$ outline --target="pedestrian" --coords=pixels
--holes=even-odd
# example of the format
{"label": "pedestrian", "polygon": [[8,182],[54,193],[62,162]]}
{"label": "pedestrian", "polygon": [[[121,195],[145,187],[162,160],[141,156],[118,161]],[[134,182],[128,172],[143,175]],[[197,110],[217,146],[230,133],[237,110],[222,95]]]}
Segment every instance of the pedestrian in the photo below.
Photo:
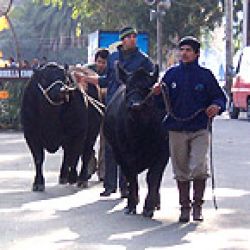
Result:
{"label": "pedestrian", "polygon": [[9,60],[9,67],[12,68],[17,68],[18,66],[18,65],[15,60],[14,57],[10,56],[12,57],[9,57],[8,62]]}
{"label": "pedestrian", "polygon": [[31,64],[31,68],[34,70],[38,69],[40,67],[39,60],[37,58],[33,58]]}
{"label": "pedestrian", "polygon": [[[176,180],[179,193],[179,202],[181,207],[181,211],[179,221],[184,223],[189,222],[191,207],[193,208],[193,221],[203,221],[202,210],[203,198],[206,185],[206,181],[209,176],[209,172],[207,159],[209,148],[209,138],[210,134],[208,128],[211,121],[216,115],[220,115],[225,109],[226,105],[226,97],[211,71],[198,65],[198,60],[200,53],[200,42],[194,37],[190,36],[186,36],[179,41],[178,46],[180,54],[180,63],[168,69],[162,79],[164,95],[169,111],[164,120],[164,124],[169,132],[170,153],[172,162],[174,177]],[[192,204],[190,198],[190,190],[191,182],[193,185],[193,191]],[[155,84],[154,88],[155,93],[159,93],[160,84]]]}
{"label": "pedestrian", "polygon": [[[97,169],[97,173],[99,181],[103,181],[104,179],[105,168],[104,153],[105,152],[104,145],[104,138],[102,129],[101,125],[100,132],[99,142],[98,147],[99,145],[98,152],[98,161],[96,158],[94,148],[92,151],[92,155],[88,166],[90,175],[94,173]],[[101,48],[103,49],[98,49],[94,57],[94,63],[88,64],[83,66],[95,72],[100,76],[102,76],[106,74],[107,66],[107,60],[109,55],[109,51],[107,49]],[[105,91],[101,91],[100,93],[99,100],[102,101],[103,97]]]}
{"label": "pedestrian", "polygon": [[[140,49],[136,46],[137,38],[137,31],[132,27],[126,27],[121,29],[119,33],[119,39],[121,40],[121,44],[117,46],[117,50],[110,54],[108,60],[107,73],[105,76],[97,77],[87,77],[87,81],[95,84],[99,84],[101,88],[107,87],[106,104],[107,105],[116,91],[119,87],[120,83],[116,75],[116,63],[119,62],[120,64],[126,71],[131,73],[134,72],[140,68],[144,68],[148,72],[152,72],[154,67],[149,57],[139,50]],[[111,146],[106,142],[105,147],[105,166],[104,187],[104,191],[99,195],[104,196],[110,196],[111,194],[116,192],[117,186],[117,176],[119,176],[119,186],[122,198],[127,197],[127,184],[124,176],[121,172],[114,158]]]}
{"label": "pedestrian", "polygon": [[19,66],[23,69],[29,69],[30,68],[30,64],[28,60],[25,59],[21,61],[21,66]]}

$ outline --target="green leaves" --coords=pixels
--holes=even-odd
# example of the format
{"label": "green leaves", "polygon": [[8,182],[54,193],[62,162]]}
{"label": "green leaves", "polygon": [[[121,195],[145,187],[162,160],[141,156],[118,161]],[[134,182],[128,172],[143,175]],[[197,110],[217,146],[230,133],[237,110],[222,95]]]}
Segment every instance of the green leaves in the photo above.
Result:
{"label": "green leaves", "polygon": [[[11,14],[15,25],[18,26],[17,35],[23,39],[24,36],[36,37],[32,46],[37,48],[37,51],[46,51],[45,48],[54,50],[64,44],[70,47],[79,36],[86,37],[88,33],[92,32],[98,29],[111,30],[117,30],[126,25],[131,25],[135,27],[140,31],[146,31],[150,34],[151,55],[154,56],[156,40],[156,20],[150,21],[149,17],[150,9],[156,9],[156,6],[149,6],[145,4],[144,0],[51,0],[25,0],[27,4],[19,8],[19,10],[14,9]],[[202,31],[209,29],[213,30],[217,25],[221,23],[223,14],[223,0],[172,0],[170,9],[166,10],[166,14],[163,17],[163,43],[164,47],[170,48],[174,46],[178,38],[187,35],[193,35],[199,37]],[[241,0],[234,0],[234,9],[236,13],[243,8]],[[240,33],[241,27],[239,24],[236,32]],[[234,18],[237,24],[238,17],[235,13]]]}

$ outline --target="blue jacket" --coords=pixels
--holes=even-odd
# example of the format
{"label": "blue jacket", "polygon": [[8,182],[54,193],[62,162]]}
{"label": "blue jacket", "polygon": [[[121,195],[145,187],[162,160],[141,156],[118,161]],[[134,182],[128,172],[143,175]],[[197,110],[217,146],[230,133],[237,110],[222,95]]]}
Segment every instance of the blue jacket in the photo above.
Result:
{"label": "blue jacket", "polygon": [[[219,105],[221,114],[226,109],[226,97],[225,95],[211,71],[198,65],[198,59],[193,62],[187,64],[181,63],[167,70],[162,80],[166,84],[165,93],[169,92],[169,99],[171,107],[171,111],[176,117],[185,119],[201,109],[206,109],[209,105],[214,104]],[[204,111],[203,111],[189,121],[178,121],[170,115],[164,119],[164,123],[169,131],[195,131],[207,128],[208,118]]]}
{"label": "blue jacket", "polygon": [[[107,72],[107,74],[99,79],[99,83],[100,87],[107,87],[107,90],[106,103],[110,103],[109,102],[113,95],[120,85],[120,83],[118,79],[117,80],[115,65],[116,61],[119,61],[120,63],[126,71],[130,73],[134,72],[140,68],[144,68],[147,72],[152,72],[154,68],[153,64],[147,55],[142,52],[137,48],[128,54],[125,55],[121,48],[121,46],[119,46],[116,51],[111,54],[108,59]],[[150,87],[152,86],[147,86]]]}

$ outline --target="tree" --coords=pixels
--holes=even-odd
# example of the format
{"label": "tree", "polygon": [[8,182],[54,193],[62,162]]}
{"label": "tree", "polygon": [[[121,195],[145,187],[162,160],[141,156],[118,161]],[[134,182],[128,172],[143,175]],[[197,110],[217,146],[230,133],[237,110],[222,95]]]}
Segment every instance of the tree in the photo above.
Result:
{"label": "tree", "polygon": [[[25,36],[28,37],[32,34],[38,45],[37,52],[46,51],[57,51],[62,48],[67,49],[67,44],[70,48],[75,44],[78,38],[76,35],[77,31],[82,37],[86,37],[87,34],[98,29],[111,30],[117,30],[126,25],[130,25],[134,26],[140,31],[144,31],[148,32],[150,36],[151,56],[155,56],[156,36],[156,25],[155,21],[149,22],[149,13],[150,7],[145,4],[144,0],[82,0],[34,0],[37,5],[31,4],[32,0],[28,0],[30,7],[23,7],[23,11],[27,10],[26,14],[27,18],[24,16],[15,14],[17,18],[16,24],[22,31],[21,37]],[[220,0],[173,0],[171,7],[163,18],[163,43],[167,49],[175,46],[176,39],[185,35],[192,35],[200,37],[202,30],[206,29],[213,30],[215,26],[221,22],[223,14],[223,10],[219,5]],[[26,27],[27,31],[22,28],[20,24]]]}
{"label": "tree", "polygon": [[[65,1],[62,5],[44,5],[38,2],[34,4],[32,0],[27,0],[21,5],[16,6],[11,13],[11,17],[13,21],[21,49],[21,57],[30,60],[35,57],[41,57],[45,55],[51,60],[66,63],[82,62],[87,52],[85,47],[83,48],[84,43],[81,36],[77,36],[78,20],[72,18],[72,8],[68,6]],[[12,43],[8,42],[12,40],[10,31],[6,30],[0,33],[0,46],[6,56],[15,55]]]}
{"label": "tree", "polygon": [[[147,31],[152,39],[151,45],[155,45],[156,30],[156,26],[154,22],[149,22],[149,6],[147,6],[143,0],[128,0],[124,1],[110,0],[67,0],[67,2],[74,10],[74,15],[78,17],[81,22],[88,30],[103,29],[119,29],[125,25],[132,25],[141,30]],[[222,10],[219,5],[219,0],[215,1],[205,0],[175,0],[165,16],[163,21],[164,33],[164,39],[163,43],[170,47],[175,42],[175,38],[190,34],[199,37],[203,28],[208,28],[212,30],[217,24],[221,22],[223,14]],[[59,3],[63,0],[50,0],[54,3]]]}

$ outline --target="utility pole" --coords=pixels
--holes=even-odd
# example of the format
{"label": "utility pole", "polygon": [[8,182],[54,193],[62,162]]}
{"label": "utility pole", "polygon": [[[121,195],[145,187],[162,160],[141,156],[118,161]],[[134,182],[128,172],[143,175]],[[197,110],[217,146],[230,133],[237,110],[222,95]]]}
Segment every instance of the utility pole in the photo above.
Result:
{"label": "utility pole", "polygon": [[162,19],[165,14],[166,14],[166,10],[170,8],[171,6],[171,0],[144,0],[145,3],[150,6],[156,5],[156,10],[154,9],[150,9],[150,21],[156,19],[157,23],[157,63],[159,66],[160,71],[162,68]]}
{"label": "utility pole", "polygon": [[159,69],[162,70],[162,17],[160,5],[161,4],[157,3],[157,19],[156,17],[157,21],[157,62],[159,66]]}
{"label": "utility pole", "polygon": [[232,61],[233,49],[233,43],[232,45],[233,39],[232,23],[233,17],[233,0],[226,0],[225,2],[226,22],[226,69],[225,73],[226,85],[226,91],[229,96],[230,96],[231,90],[232,80],[233,60]]}

